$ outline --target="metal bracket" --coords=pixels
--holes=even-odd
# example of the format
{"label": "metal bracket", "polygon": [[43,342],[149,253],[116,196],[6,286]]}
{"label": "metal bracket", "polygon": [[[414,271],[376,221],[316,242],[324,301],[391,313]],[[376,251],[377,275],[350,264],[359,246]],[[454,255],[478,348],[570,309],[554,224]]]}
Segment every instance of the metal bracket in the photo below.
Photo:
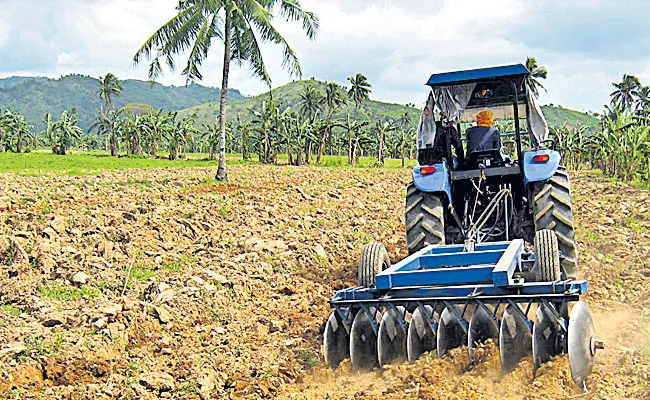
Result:
{"label": "metal bracket", "polygon": [[379,307],[375,307],[375,311],[374,314],[370,311],[368,306],[362,303],[360,305],[362,311],[365,312],[369,319],[375,335],[378,335],[379,327],[379,325],[376,320],[376,316],[379,311]]}
{"label": "metal bracket", "polygon": [[388,303],[387,305],[386,303],[386,308],[393,311],[397,317],[397,321],[404,331],[405,332],[409,331],[408,330],[408,325],[405,320],[406,314],[407,312],[405,307],[404,310],[404,315],[401,315],[400,311],[399,310],[394,304],[390,303]]}

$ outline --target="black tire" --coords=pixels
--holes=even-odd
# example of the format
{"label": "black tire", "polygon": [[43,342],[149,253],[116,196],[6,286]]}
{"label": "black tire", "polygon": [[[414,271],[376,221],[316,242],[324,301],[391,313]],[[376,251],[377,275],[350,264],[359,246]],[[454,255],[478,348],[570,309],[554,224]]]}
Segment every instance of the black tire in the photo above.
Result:
{"label": "black tire", "polygon": [[436,194],[419,191],[412,182],[407,188],[407,194],[405,208],[405,219],[408,254],[412,254],[427,246],[434,244],[445,245],[444,210],[442,199]]}
{"label": "black tire", "polygon": [[362,251],[360,263],[358,269],[358,286],[370,287],[375,285],[375,275],[388,268],[391,266],[389,255],[384,245],[380,243],[373,242],[365,245]]}
{"label": "black tire", "polygon": [[533,184],[532,189],[532,206],[535,231],[546,229],[554,231],[557,238],[559,250],[563,253],[560,257],[560,264],[561,270],[567,278],[576,279],[578,275],[577,254],[575,240],[575,229],[571,190],[568,172],[564,168],[560,167],[554,176],[547,181]]}
{"label": "black tire", "polygon": [[552,282],[560,279],[560,258],[558,246],[558,241],[555,233],[552,230],[544,229],[536,232],[534,240],[534,245],[536,257],[536,281],[541,282]]}

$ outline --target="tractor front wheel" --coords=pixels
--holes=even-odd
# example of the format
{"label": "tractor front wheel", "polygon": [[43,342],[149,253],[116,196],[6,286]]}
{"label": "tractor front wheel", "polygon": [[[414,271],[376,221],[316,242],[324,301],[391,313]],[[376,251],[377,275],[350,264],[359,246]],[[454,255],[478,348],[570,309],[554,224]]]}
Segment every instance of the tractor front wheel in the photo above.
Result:
{"label": "tractor front wheel", "polygon": [[405,208],[405,221],[408,253],[412,254],[430,245],[434,244],[445,245],[444,213],[443,200],[438,194],[423,192],[417,189],[412,182],[407,188],[407,194]]}

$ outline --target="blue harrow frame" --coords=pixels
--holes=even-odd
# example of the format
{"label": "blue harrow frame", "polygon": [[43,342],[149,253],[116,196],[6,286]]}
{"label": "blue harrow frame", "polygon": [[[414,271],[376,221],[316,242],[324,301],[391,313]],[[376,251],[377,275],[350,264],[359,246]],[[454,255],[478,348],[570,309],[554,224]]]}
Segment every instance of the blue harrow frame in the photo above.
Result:
{"label": "blue harrow frame", "polygon": [[[351,357],[354,368],[361,370],[374,368],[396,361],[413,361],[425,352],[435,350],[441,357],[454,347],[468,345],[471,360],[473,347],[490,338],[498,339],[503,369],[507,371],[513,369],[521,358],[532,353],[536,367],[555,355],[571,351],[570,338],[572,329],[579,332],[579,341],[589,343],[590,352],[582,348],[572,357],[579,367],[572,366],[572,374],[576,382],[583,385],[592,365],[596,349],[602,347],[602,343],[596,340],[590,315],[580,297],[588,291],[588,283],[584,280],[559,280],[552,282],[527,282],[523,277],[534,276],[535,254],[525,249],[523,240],[517,239],[507,242],[476,244],[471,252],[464,245],[428,246],[375,275],[375,287],[354,287],[338,291],[328,303],[333,308],[324,333],[325,357],[328,365],[335,369],[344,358]],[[572,327],[569,322],[569,306],[576,302],[580,303],[579,322]],[[534,321],[528,317],[532,310],[535,314]]]}

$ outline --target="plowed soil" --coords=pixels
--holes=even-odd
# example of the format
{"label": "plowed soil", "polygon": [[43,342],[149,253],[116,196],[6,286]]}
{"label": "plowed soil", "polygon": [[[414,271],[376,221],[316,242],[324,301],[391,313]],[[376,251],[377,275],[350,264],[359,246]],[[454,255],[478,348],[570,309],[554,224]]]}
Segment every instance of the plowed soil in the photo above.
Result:
{"label": "plowed soil", "polygon": [[456,349],[444,360],[428,354],[413,365],[397,365],[367,374],[350,373],[349,361],[336,371],[326,370],[321,352],[322,332],[329,310],[327,301],[336,290],[354,285],[359,254],[364,243],[377,240],[387,245],[392,261],[405,257],[403,205],[409,170],[380,170],[239,166],[230,168],[228,185],[212,182],[212,169],[127,170],[80,177],[0,175],[0,398],[148,398],[427,399],[649,399],[650,324],[646,309],[650,303],[650,196],[647,191],[610,181],[590,171],[572,174],[581,274],[590,283],[590,293],[584,297],[591,307],[598,335],[606,341],[606,350],[600,352],[586,393],[572,382],[566,357],[557,357],[533,374],[532,360],[525,360],[510,375],[500,373],[498,350],[491,343],[481,349],[481,362],[471,366],[464,349]]}

